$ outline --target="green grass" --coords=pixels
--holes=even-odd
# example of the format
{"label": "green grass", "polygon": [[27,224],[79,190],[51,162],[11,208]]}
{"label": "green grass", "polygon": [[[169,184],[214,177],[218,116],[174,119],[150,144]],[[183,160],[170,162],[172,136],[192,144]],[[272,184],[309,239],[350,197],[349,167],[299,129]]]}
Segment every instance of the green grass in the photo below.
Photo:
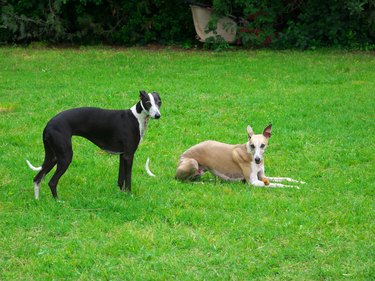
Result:
{"label": "green grass", "polygon": [[[13,48],[0,48],[0,280],[371,280],[375,279],[374,260],[374,158],[375,58],[373,53],[351,53],[331,51],[298,52],[242,51],[224,53],[134,49],[113,50],[104,48],[41,50]],[[61,179],[58,190],[62,203],[54,202],[47,184],[51,175],[42,183],[40,201],[34,201],[32,179],[35,173],[27,168],[25,158],[39,166],[44,158],[41,135],[46,122],[58,112],[72,107],[91,106],[120,109],[128,108],[137,102],[140,89],[159,92],[163,101],[161,120],[151,120],[144,140],[137,151],[133,173],[133,191],[131,195],[120,192],[117,186],[118,157],[105,154],[85,139],[75,138],[73,161],[68,171]],[[273,122],[273,134],[265,157],[266,173],[271,176],[286,176],[307,181],[301,189],[261,189],[235,183],[216,181],[208,174],[198,183],[180,183],[173,179],[179,155],[190,146],[204,140],[211,139],[229,143],[243,143],[247,141],[246,127],[249,123],[258,134],[269,122]],[[151,157],[151,169],[158,177],[148,177],[143,168],[146,158]]]}

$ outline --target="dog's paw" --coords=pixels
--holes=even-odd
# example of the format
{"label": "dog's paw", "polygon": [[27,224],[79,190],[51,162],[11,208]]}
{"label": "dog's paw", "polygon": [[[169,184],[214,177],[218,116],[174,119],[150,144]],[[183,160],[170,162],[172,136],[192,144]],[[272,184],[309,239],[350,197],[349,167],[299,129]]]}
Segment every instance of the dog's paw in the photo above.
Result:
{"label": "dog's paw", "polygon": [[270,183],[268,179],[264,177],[263,176],[262,181],[265,185],[269,185]]}

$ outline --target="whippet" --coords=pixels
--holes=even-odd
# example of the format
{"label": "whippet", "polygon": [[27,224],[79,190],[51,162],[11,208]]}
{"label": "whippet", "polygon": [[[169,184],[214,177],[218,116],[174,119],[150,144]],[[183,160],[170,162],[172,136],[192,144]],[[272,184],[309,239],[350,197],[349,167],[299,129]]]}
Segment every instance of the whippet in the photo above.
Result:
{"label": "whippet", "polygon": [[39,197],[39,190],[41,182],[45,175],[57,164],[57,168],[49,183],[53,197],[57,199],[57,185],[60,178],[68,168],[72,160],[73,153],[71,140],[73,135],[84,137],[89,140],[102,149],[110,153],[119,154],[119,162],[118,185],[122,191],[131,191],[131,180],[133,159],[138,146],[144,135],[150,117],[154,119],[160,119],[160,115],[161,100],[157,92],[148,94],[144,91],[140,91],[140,99],[132,108],[125,110],[110,110],[88,107],[69,109],[58,114],[49,121],[43,131],[43,141],[45,153],[44,161],[41,167],[35,167],[26,159],[28,166],[32,169],[39,172],[34,178],[34,195],[37,200]]}
{"label": "whippet", "polygon": [[272,125],[268,125],[264,130],[262,134],[255,135],[252,128],[249,126],[247,127],[248,139],[248,143],[242,144],[232,145],[210,140],[202,142],[192,147],[186,151],[180,156],[176,174],[176,178],[180,180],[194,180],[199,177],[207,170],[219,178],[226,180],[241,180],[247,183],[255,186],[282,187],[291,187],[300,188],[297,186],[287,185],[279,183],[271,183],[270,180],[277,182],[286,181],[300,183],[305,183],[290,178],[274,177],[266,177],[264,170],[264,161],[263,156],[269,140],[271,136]]}

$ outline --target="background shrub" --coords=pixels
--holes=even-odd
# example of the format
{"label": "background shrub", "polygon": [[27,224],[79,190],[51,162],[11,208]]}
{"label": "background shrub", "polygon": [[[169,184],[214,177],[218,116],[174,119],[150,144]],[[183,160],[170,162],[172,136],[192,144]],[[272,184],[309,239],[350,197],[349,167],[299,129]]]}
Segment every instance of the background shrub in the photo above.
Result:
{"label": "background shrub", "polygon": [[85,0],[52,0],[48,1],[28,0],[16,1],[15,0],[2,1],[1,16],[1,34],[0,41],[5,42],[24,42],[37,41],[83,43],[136,44],[145,44],[153,41],[163,43],[182,42],[188,40],[194,40],[195,33],[189,6],[182,3],[176,5],[174,1],[150,0],[133,1]]}
{"label": "background shrub", "polygon": [[302,0],[240,0],[234,1],[214,0],[213,4],[216,12],[225,15],[234,14],[239,24],[238,33],[239,40],[245,47],[262,46],[272,46],[280,48],[298,48],[302,49],[320,47],[342,47],[354,49],[363,48],[374,48],[375,30],[375,0],[333,0],[329,1],[319,0],[312,1]]}
{"label": "background shrub", "polygon": [[[162,44],[181,43],[195,43],[195,33],[190,9],[188,5],[182,1],[154,0],[129,1],[123,0],[46,0],[42,1],[34,0],[1,0],[0,43],[27,43],[31,41],[45,41],[55,43],[96,43],[130,45],[157,42]],[[329,1],[319,0],[312,1],[302,0],[212,0],[208,1],[202,0],[201,3],[212,6],[216,16],[227,15],[235,16],[238,23],[237,43],[247,47],[298,48],[302,49],[322,47],[340,47],[352,49],[374,49],[375,29],[375,0],[333,0]]]}

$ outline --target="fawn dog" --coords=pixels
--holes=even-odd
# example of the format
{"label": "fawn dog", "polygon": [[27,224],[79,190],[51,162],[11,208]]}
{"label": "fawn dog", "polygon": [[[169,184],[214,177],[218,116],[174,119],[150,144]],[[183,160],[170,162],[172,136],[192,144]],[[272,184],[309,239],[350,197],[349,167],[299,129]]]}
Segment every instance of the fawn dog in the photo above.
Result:
{"label": "fawn dog", "polygon": [[[266,177],[264,170],[264,160],[263,156],[269,140],[271,136],[272,123],[264,129],[262,134],[254,134],[253,129],[249,126],[247,127],[248,143],[233,145],[210,140],[202,142],[190,148],[180,156],[176,174],[176,179],[183,180],[194,180],[202,175],[205,171],[209,171],[216,176],[225,180],[241,180],[247,183],[255,186],[280,187],[292,187],[299,188],[298,186],[286,185],[278,182],[284,181],[301,183],[305,182],[295,180],[290,178],[278,177]],[[276,182],[278,183],[271,183],[270,180]]]}

